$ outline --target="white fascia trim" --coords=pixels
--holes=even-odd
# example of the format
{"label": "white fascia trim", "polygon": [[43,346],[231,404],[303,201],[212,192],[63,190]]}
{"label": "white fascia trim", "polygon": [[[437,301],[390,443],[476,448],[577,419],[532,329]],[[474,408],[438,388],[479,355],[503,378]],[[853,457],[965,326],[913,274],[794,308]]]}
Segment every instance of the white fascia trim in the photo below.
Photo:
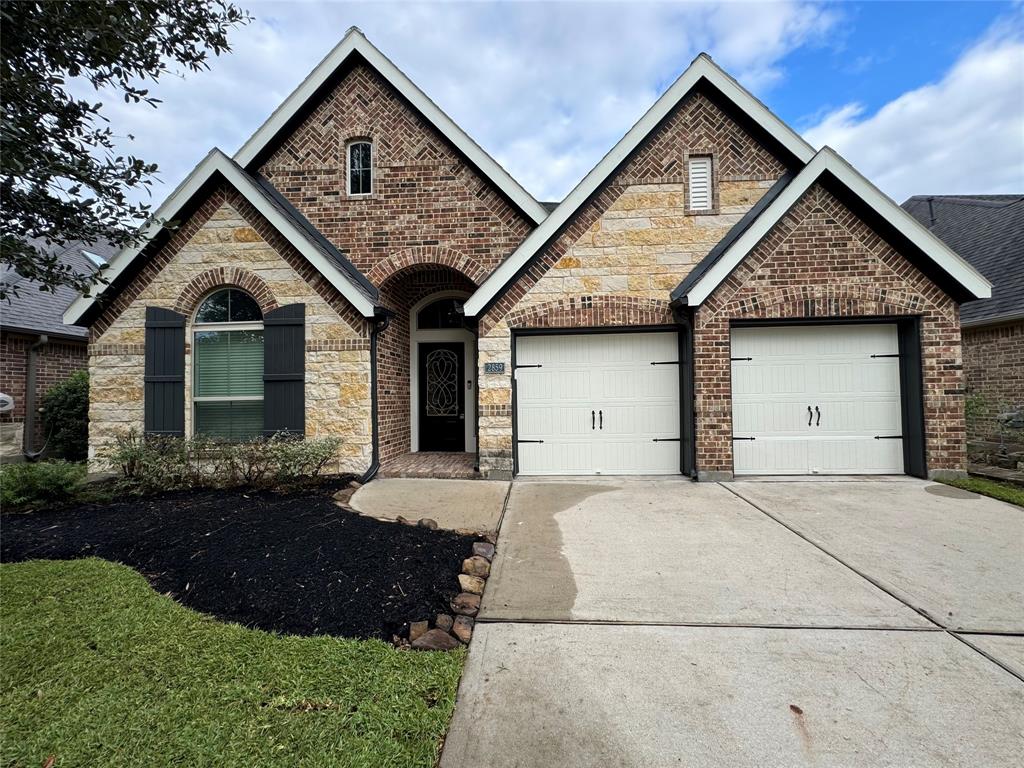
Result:
{"label": "white fascia trim", "polygon": [[715,64],[707,55],[702,53],[557,207],[487,279],[465,305],[465,315],[475,316],[482,312],[524,265],[606,180],[623,161],[628,157],[686,95],[704,78],[716,88],[804,164],[814,157],[814,149],[751,94]]}
{"label": "white fascia trim", "polygon": [[234,160],[245,168],[303,107],[353,52],[358,53],[460,151],[474,164],[537,225],[547,217],[547,211],[484,150],[460,128],[398,68],[365,37],[359,29],[353,27],[337,45],[248,140],[235,155]]}
{"label": "white fascia trim", "polygon": [[826,145],[755,221],[688,292],[685,302],[690,306],[698,306],[711,294],[824,172],[830,173],[921,250],[975,298],[987,298],[991,296],[991,284],[978,272],[909,214],[881,192],[832,149]]}
{"label": "white fascia trim", "polygon": [[[262,215],[366,318],[374,316],[373,303],[357,288],[347,276],[321,254],[296,227],[293,222],[283,216],[256,187],[254,183],[220,150],[214,148],[172,193],[143,228],[140,242],[121,251],[112,259],[107,269],[103,270],[103,275],[111,284],[121,275],[142,251],[164,228],[165,222],[174,220],[176,215],[215,173],[220,173]],[[73,325],[80,321],[90,307],[102,296],[102,292],[96,296],[79,296],[64,312],[63,323]]]}

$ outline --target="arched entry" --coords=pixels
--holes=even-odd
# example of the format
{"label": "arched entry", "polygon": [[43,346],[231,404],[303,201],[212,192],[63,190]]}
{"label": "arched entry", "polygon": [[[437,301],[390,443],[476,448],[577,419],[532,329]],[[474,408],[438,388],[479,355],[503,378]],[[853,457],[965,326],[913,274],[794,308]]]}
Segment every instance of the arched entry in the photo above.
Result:
{"label": "arched entry", "polygon": [[472,333],[464,328],[458,307],[468,296],[467,292],[453,290],[435,293],[423,299],[412,307],[409,318],[410,330],[410,451],[476,452],[476,378],[475,339]]}

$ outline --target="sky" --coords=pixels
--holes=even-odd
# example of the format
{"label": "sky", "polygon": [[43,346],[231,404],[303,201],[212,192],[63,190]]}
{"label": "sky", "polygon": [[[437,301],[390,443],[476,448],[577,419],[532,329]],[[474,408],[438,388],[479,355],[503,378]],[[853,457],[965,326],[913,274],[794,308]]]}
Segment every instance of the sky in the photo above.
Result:
{"label": "sky", "polygon": [[150,92],[163,101],[157,109],[106,100],[111,127],[121,136],[123,149],[161,167],[152,202],[158,205],[214,145],[232,155],[354,24],[538,200],[561,200],[703,50],[816,147],[831,146],[898,203],[914,194],[1024,193],[1024,2],[913,2],[823,3],[794,0],[754,3],[450,3],[248,2],[236,0],[255,20],[230,34],[233,52],[212,60],[209,71],[164,77]]}

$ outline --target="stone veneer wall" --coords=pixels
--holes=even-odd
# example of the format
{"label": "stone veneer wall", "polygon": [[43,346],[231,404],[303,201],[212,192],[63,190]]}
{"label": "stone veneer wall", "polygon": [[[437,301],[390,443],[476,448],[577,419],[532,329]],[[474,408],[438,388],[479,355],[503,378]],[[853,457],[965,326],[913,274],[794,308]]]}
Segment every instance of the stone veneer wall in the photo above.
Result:
{"label": "stone veneer wall", "polygon": [[361,472],[369,465],[371,449],[370,361],[367,325],[338,293],[243,199],[231,190],[220,189],[187,221],[157,253],[150,254],[146,266],[92,326],[89,365],[91,380],[90,425],[90,464],[100,469],[99,460],[119,432],[143,428],[143,392],[145,308],[150,305],[174,309],[189,317],[186,332],[186,435],[191,433],[191,317],[201,298],[220,285],[232,284],[252,291],[265,310],[290,303],[306,303],[306,436],[338,436],[345,439],[339,453],[339,470]]}
{"label": "stone veneer wall", "polygon": [[967,394],[978,398],[977,404],[978,416],[968,422],[968,439],[972,441],[987,441],[1010,444],[1010,450],[1024,451],[1024,428],[1005,425],[1001,428],[996,415],[1024,411],[1024,320],[1010,323],[978,327],[964,328],[962,334],[964,369]]}
{"label": "stone veneer wall", "polygon": [[[480,429],[481,473],[486,476],[507,476],[512,470],[511,348],[513,328],[622,326],[671,324],[672,319],[667,300],[672,290],[785,171],[785,166],[708,97],[698,93],[685,99],[654,134],[640,147],[506,291],[481,320],[479,341]],[[714,206],[710,212],[687,212],[687,159],[691,155],[711,155],[715,185]],[[490,362],[505,362],[505,374],[484,374],[484,364]]]}
{"label": "stone veneer wall", "polygon": [[[517,247],[533,226],[434,129],[369,66],[357,66],[348,73],[266,161],[259,171],[376,285],[382,285],[371,272],[378,263],[387,259],[423,261],[419,251],[452,249],[467,263],[459,269],[478,282]],[[366,137],[373,142],[373,193],[367,196],[347,195],[347,142]]]}
{"label": "stone veneer wall", "polygon": [[862,315],[919,315],[921,319],[927,469],[931,472],[962,471],[965,466],[964,398],[958,305],[823,187],[815,184],[699,309],[694,318],[697,467],[703,478],[732,474],[732,442],[729,320],[758,318],[847,317]]}

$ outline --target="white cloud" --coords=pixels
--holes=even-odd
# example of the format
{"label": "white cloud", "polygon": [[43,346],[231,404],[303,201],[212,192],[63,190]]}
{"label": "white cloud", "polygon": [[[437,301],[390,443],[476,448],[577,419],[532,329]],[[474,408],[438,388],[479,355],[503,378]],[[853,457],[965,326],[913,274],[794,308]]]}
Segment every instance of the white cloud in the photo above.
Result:
{"label": "white cloud", "polygon": [[803,135],[813,146],[831,145],[898,203],[915,194],[1021,193],[1024,189],[1024,37],[1019,26],[1015,28],[999,23],[981,40],[964,53],[940,80],[905,93],[869,115],[862,105],[853,102],[831,112]]}
{"label": "white cloud", "polygon": [[348,27],[355,24],[445,111],[539,199],[561,199],[617,141],[702,49],[749,87],[763,91],[781,79],[783,57],[800,46],[818,41],[837,21],[832,11],[802,0],[747,4],[434,4],[248,3],[244,3],[257,20],[231,35],[234,52],[211,62],[211,71],[164,79],[152,92],[164,101],[157,110],[107,99],[114,130],[137,137],[125,150],[160,165],[162,182],[153,189],[158,203],[215,144],[232,154],[345,34]]}

